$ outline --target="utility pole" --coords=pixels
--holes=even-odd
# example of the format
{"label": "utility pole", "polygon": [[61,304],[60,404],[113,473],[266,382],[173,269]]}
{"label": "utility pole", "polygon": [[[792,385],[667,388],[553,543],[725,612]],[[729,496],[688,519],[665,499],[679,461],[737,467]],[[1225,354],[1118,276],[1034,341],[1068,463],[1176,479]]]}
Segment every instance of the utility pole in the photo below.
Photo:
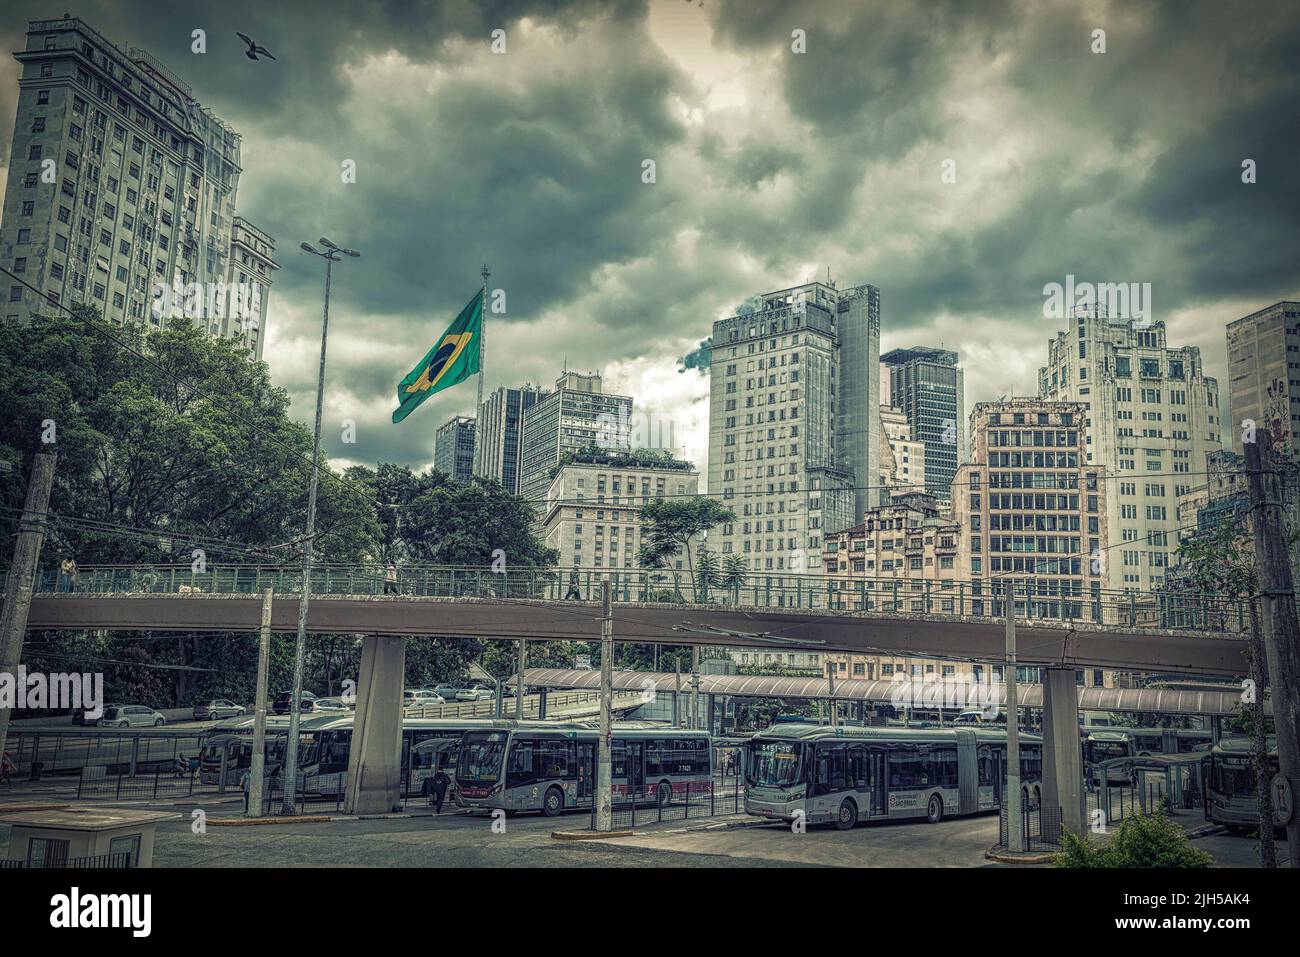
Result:
{"label": "utility pole", "polygon": [[1300,867],[1300,819],[1294,811],[1294,796],[1300,788],[1300,741],[1296,740],[1300,716],[1300,625],[1297,621],[1294,585],[1282,517],[1281,487],[1272,452],[1272,436],[1267,428],[1258,428],[1255,442],[1243,443],[1251,503],[1253,536],[1261,599],[1262,613],[1279,761],[1279,773],[1274,779],[1272,794],[1274,808],[1284,807],[1289,815],[1285,822],[1290,868]]}
{"label": "utility pole", "polygon": [[320,244],[326,249],[322,253],[305,242],[299,245],[304,251],[322,257],[326,262],[322,332],[317,385],[313,453],[309,484],[307,521],[303,543],[302,566],[302,587],[299,601],[288,736],[283,777],[284,789],[282,813],[288,815],[296,813],[296,779],[306,634],[315,533],[316,505],[320,464],[320,446],[328,332],[331,268],[341,252],[355,258],[361,256],[356,250],[339,248],[325,237],[321,237]]}
{"label": "utility pole", "polygon": [[680,658],[674,654],[674,684],[673,707],[673,728],[681,728],[680,702],[681,688]]}
{"label": "utility pole", "polygon": [[[16,675],[20,661],[42,543],[45,534],[46,516],[55,473],[56,455],[52,453],[37,453],[34,458],[6,587],[3,609],[0,613],[0,674]],[[0,710],[0,756],[5,752],[11,709],[3,706]]]}
{"label": "utility pole", "polygon": [[612,611],[609,580],[602,580],[602,590],[601,663],[599,740],[597,762],[596,831],[607,832],[612,830],[612,734],[611,721],[613,654],[613,634]]}
{"label": "utility pole", "polygon": [[526,655],[525,640],[521,638],[518,642],[517,655],[517,676],[515,702],[515,720],[522,720],[523,714],[524,683],[523,679]]}
{"label": "utility pole", "polygon": [[827,662],[827,674],[828,685],[830,716],[830,725],[835,728],[838,723],[837,709],[835,700],[834,679],[836,667],[835,662]]}
{"label": "utility pole", "polygon": [[699,692],[700,678],[699,673],[700,651],[698,645],[692,645],[692,671],[690,681],[691,685],[690,702],[691,711],[688,725],[688,729],[693,730],[697,729],[699,722]]}
{"label": "utility pole", "polygon": [[271,617],[273,601],[273,588],[266,588],[263,594],[256,679],[256,692],[252,752],[249,774],[246,816],[259,817],[263,814],[263,787],[265,771],[265,750]]}
{"label": "utility pole", "polygon": [[1006,579],[1004,597],[1005,619],[1005,671],[1004,678],[1007,714],[1007,850],[1014,852],[1024,852],[1022,814],[1018,728],[1017,660],[1015,623],[1014,582]]}

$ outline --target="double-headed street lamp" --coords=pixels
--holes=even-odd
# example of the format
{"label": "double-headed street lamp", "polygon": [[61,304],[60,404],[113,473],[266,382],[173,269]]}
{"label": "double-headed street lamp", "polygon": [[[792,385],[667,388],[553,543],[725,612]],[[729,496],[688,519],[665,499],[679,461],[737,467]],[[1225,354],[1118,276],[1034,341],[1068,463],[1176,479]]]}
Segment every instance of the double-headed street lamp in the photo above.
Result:
{"label": "double-headed street lamp", "polygon": [[301,249],[326,260],[324,306],[315,416],[313,455],[309,487],[307,522],[302,553],[302,587],[299,605],[293,676],[293,688],[290,706],[290,721],[283,779],[284,787],[282,814],[293,814],[296,809],[296,775],[306,631],[315,530],[315,518],[319,465],[324,381],[325,377],[331,271],[332,263],[339,261],[340,254],[356,258],[361,254],[353,249],[339,247],[324,236],[318,242],[324,248],[322,252],[306,242],[301,243]]}

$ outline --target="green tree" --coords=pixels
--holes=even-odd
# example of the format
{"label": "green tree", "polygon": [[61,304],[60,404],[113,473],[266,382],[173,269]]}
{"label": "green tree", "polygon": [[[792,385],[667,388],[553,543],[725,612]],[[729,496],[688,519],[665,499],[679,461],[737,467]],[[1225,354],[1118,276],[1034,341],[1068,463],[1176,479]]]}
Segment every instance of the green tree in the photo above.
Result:
{"label": "green tree", "polygon": [[684,553],[691,582],[694,590],[696,582],[691,544],[693,539],[719,524],[736,521],[734,512],[714,499],[707,497],[694,497],[685,499],[660,499],[644,504],[640,510],[642,526],[642,542],[638,552],[638,563],[644,568],[651,569],[666,568],[668,559],[680,552]]}
{"label": "green tree", "polygon": [[1103,844],[1094,844],[1086,837],[1077,836],[1067,830],[1062,834],[1062,848],[1055,860],[1055,866],[1063,868],[1210,868],[1215,863],[1209,854],[1192,847],[1182,827],[1162,812],[1148,815],[1138,810],[1122,822],[1111,840]]}
{"label": "green tree", "polygon": [[710,602],[709,588],[722,583],[721,564],[715,554],[706,547],[702,545],[695,569],[695,578],[698,589],[699,600],[706,603]]}
{"label": "green tree", "polygon": [[733,605],[739,605],[740,590],[744,587],[748,576],[748,565],[743,557],[737,554],[727,555],[723,563],[722,577],[724,585],[731,589]]}
{"label": "green tree", "polygon": [[[1262,867],[1277,867],[1272,824],[1271,780],[1264,708],[1264,694],[1268,683],[1267,662],[1257,601],[1259,586],[1253,546],[1238,523],[1226,521],[1184,538],[1178,546],[1179,568],[1198,592],[1220,596],[1230,602],[1246,602],[1249,610],[1249,630],[1246,651],[1254,693],[1253,698],[1245,703],[1251,712],[1251,729],[1253,736],[1257,801],[1260,824],[1260,850]],[[1192,601],[1204,600],[1197,596]]]}

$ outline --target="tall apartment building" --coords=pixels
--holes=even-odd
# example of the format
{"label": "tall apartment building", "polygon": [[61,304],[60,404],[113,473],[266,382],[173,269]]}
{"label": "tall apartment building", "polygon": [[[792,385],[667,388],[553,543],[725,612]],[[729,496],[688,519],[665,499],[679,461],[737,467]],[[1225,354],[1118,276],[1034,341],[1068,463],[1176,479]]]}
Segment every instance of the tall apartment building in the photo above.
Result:
{"label": "tall apartment building", "polygon": [[1101,467],[1088,461],[1087,404],[1080,402],[1058,402],[1033,397],[976,404],[970,419],[971,461],[959,467],[953,486],[955,512],[964,532],[960,539],[957,579],[968,583],[970,615],[1001,615],[1001,596],[1008,580],[1027,583],[1032,609],[1025,609],[1025,598],[1017,598],[1018,615],[1029,611],[1033,617],[1093,620],[1105,577],[1101,547],[1107,536],[1107,500],[1100,480]]}
{"label": "tall apartment building", "polygon": [[566,452],[573,452],[590,445],[614,451],[630,450],[631,397],[603,393],[600,373],[585,374],[565,372],[557,379],[555,391],[535,403],[522,415],[519,494],[537,504],[540,511],[552,481],[551,472]]}
{"label": "tall apartment building", "polygon": [[270,235],[241,216],[235,216],[232,224],[230,257],[226,281],[230,296],[235,297],[231,307],[215,318],[219,325],[212,330],[216,335],[241,341],[257,359],[262,359],[265,339],[264,332],[274,271],[281,267],[274,259],[275,241]]}
{"label": "tall apartment building", "polygon": [[[543,525],[545,545],[558,551],[561,566],[627,569],[638,567],[637,551],[641,543],[640,507],[651,500],[668,497],[683,498],[698,493],[699,472],[692,464],[678,460],[655,462],[616,452],[559,465],[549,487]],[[680,554],[669,561],[679,570],[683,569],[684,559]]]}
{"label": "tall apartment building", "polygon": [[437,429],[435,436],[434,468],[447,474],[457,483],[466,484],[472,479],[475,453],[475,419],[471,417],[455,416]]}
{"label": "tall apartment building", "polygon": [[716,538],[722,554],[741,554],[755,571],[820,572],[824,534],[854,525],[879,499],[880,459],[884,445],[879,409],[879,289],[866,284],[842,290],[831,284],[815,282],[761,295],[758,310],[714,322],[712,339],[708,491],[737,513],[737,522],[722,525]]}
{"label": "tall apartment building", "polygon": [[940,516],[934,497],[924,493],[900,496],[895,502],[870,509],[857,526],[825,535],[825,567],[830,607],[843,610],[957,614],[958,580],[957,560],[963,530],[957,521]]}
{"label": "tall apartment building", "polygon": [[1281,446],[1292,459],[1300,458],[1300,301],[1282,301],[1227,324],[1228,366],[1232,441],[1234,450],[1244,454],[1241,421],[1250,419],[1272,431],[1276,440],[1281,432]]}
{"label": "tall apartment building", "polygon": [[889,395],[881,400],[902,411],[910,427],[912,437],[924,444],[926,484],[928,491],[940,498],[950,498],[952,481],[959,463],[966,461],[964,382],[964,372],[958,364],[958,354],[947,350],[917,346],[892,350],[881,357],[881,364],[888,367]]}
{"label": "tall apartment building", "polygon": [[1220,450],[1221,415],[1217,380],[1205,374],[1198,347],[1168,347],[1163,321],[1147,324],[1077,313],[1049,345],[1049,361],[1039,372],[1039,394],[1042,399],[1083,403],[1088,463],[1099,473],[1110,528],[1103,552],[1108,588],[1150,592],[1160,586],[1178,545],[1176,514],[1178,499],[1203,481],[1207,454]]}
{"label": "tall apartment building", "polygon": [[925,444],[912,438],[911,428],[903,411],[888,405],[881,405],[879,410],[884,438],[888,447],[888,454],[882,449],[881,460],[881,485],[892,496],[925,490]]}
{"label": "tall apartment building", "polygon": [[520,486],[520,461],[521,433],[524,414],[540,401],[550,395],[548,391],[529,385],[519,388],[500,387],[487,397],[479,410],[479,429],[475,459],[475,475],[499,481],[510,494],[518,494]]}
{"label": "tall apartment building", "polygon": [[[235,201],[240,173],[240,135],[199,103],[188,85],[142,49],[121,49],[78,18],[30,21],[25,49],[14,54],[21,68],[17,111],[0,234],[0,259],[56,304],[83,302],[97,307],[107,319],[118,322],[134,318],[157,330],[187,305],[179,293],[169,303],[156,295],[159,287],[202,290],[204,324],[217,333],[221,324],[213,315],[230,304],[208,303],[206,291],[226,282],[232,248]],[[13,283],[6,292],[6,318],[25,322],[33,313],[55,309],[40,295]]]}

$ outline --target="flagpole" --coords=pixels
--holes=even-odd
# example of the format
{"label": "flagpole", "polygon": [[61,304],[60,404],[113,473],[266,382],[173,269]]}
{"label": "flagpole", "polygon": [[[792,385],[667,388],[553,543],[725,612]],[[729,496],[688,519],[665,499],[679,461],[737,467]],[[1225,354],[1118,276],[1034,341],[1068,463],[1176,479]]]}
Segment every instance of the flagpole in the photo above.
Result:
{"label": "flagpole", "polygon": [[490,272],[485,262],[481,273],[483,281],[482,292],[482,304],[480,320],[477,395],[475,414],[475,433],[474,474],[482,474],[484,463],[482,443],[483,431],[482,423],[483,385],[485,373],[486,339],[486,321],[488,309],[488,280]]}

